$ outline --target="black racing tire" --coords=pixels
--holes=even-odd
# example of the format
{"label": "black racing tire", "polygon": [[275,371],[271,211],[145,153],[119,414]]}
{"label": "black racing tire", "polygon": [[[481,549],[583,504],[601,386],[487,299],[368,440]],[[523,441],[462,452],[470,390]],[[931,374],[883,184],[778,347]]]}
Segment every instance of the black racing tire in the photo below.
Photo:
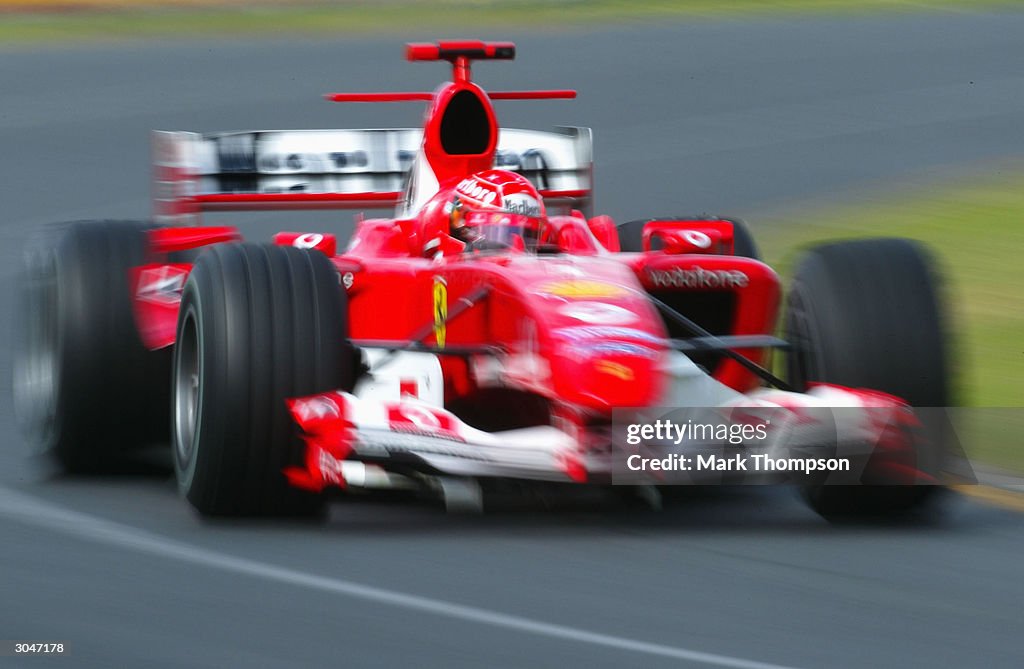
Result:
{"label": "black racing tire", "polygon": [[734,238],[734,255],[753,259],[760,260],[760,253],[748,226],[743,220],[736,218],[722,218],[703,216],[682,216],[662,219],[642,219],[625,222],[617,226],[621,251],[626,252],[639,252],[643,251],[642,238],[643,228],[649,221],[666,220],[704,220],[727,221],[733,224]]}
{"label": "black racing tire", "polygon": [[[943,308],[941,288],[932,258],[919,243],[902,239],[869,239],[825,244],[810,249],[799,262],[787,300],[784,337],[792,346],[787,358],[787,380],[800,392],[812,382],[825,382],[856,388],[869,388],[898,396],[916,407],[948,407],[952,393],[947,321]],[[803,493],[811,508],[828,519],[862,516],[895,516],[919,509],[934,498],[939,485],[809,485]]]}
{"label": "black racing tire", "polygon": [[79,221],[45,227],[31,238],[25,250],[15,361],[15,404],[20,424],[30,442],[39,450],[52,454],[66,473],[100,473],[118,470],[139,446],[167,442],[170,349],[148,351],[140,339],[134,318],[129,272],[134,267],[150,262],[145,231],[154,226],[143,221]]}
{"label": "black racing tire", "polygon": [[304,463],[305,446],[284,400],[338,389],[352,390],[357,360],[348,338],[346,296],[332,262],[319,251],[249,243],[216,245],[199,256],[183,292],[174,358],[172,392],[172,442],[176,474],[181,492],[202,515],[226,516],[311,515],[323,510],[324,496],[290,487],[283,473],[284,468]]}

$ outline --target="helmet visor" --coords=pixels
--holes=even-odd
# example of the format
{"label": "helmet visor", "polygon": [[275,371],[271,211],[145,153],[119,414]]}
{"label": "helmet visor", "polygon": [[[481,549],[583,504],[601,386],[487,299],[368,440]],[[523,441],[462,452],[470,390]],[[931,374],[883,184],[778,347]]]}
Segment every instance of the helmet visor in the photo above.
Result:
{"label": "helmet visor", "polygon": [[468,245],[467,250],[481,251],[510,249],[531,252],[536,251],[541,225],[541,218],[500,210],[469,210],[464,213],[463,226],[463,239]]}

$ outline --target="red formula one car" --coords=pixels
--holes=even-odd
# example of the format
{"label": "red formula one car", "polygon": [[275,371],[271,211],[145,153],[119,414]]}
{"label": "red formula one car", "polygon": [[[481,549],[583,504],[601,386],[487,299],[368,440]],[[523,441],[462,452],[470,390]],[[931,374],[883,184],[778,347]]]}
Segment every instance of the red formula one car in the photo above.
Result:
{"label": "red formula one car", "polygon": [[[335,94],[330,99],[355,102],[423,100],[428,104],[422,129],[155,134],[155,222],[76,222],[43,231],[26,251],[26,330],[18,363],[18,408],[33,437],[71,471],[105,469],[139,444],[170,440],[181,492],[204,515],[312,512],[322,506],[326,488],[419,486],[440,491],[451,502],[478,503],[478,480],[506,480],[649,486],[673,481],[667,472],[696,448],[717,450],[717,462],[702,457],[706,472],[687,469],[686,481],[729,480],[736,448],[765,455],[799,447],[816,456],[852,455],[860,486],[830,485],[819,476],[801,479],[814,508],[825,514],[911,508],[925,498],[935,481],[913,434],[913,406],[946,406],[948,390],[942,316],[927,258],[915,244],[900,240],[857,241],[816,247],[801,262],[785,308],[785,341],[774,336],[782,296],[778,275],[760,260],[749,232],[739,221],[712,217],[653,218],[621,224],[591,213],[591,131],[574,127],[545,132],[499,128],[492,104],[496,100],[575,97],[573,90],[486,92],[471,79],[471,61],[514,57],[508,43],[446,42],[408,46],[408,59],[451,62],[453,77],[431,93]],[[395,205],[393,218],[361,218],[343,250],[332,232],[280,232],[269,245],[244,242],[236,228],[200,226],[201,212],[258,209],[377,208]],[[768,445],[713,437],[686,441],[659,433],[656,408],[732,409],[731,422],[748,426],[785,426]],[[774,348],[789,348],[786,381],[765,367]],[[633,453],[614,436],[620,428],[644,441]],[[814,410],[846,407],[842,418],[821,419]]]}

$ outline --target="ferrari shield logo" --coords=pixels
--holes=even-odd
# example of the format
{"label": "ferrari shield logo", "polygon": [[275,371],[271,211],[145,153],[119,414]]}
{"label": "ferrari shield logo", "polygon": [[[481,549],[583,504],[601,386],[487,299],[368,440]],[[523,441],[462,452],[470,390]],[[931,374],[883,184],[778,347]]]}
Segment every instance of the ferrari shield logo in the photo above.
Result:
{"label": "ferrari shield logo", "polygon": [[434,332],[437,348],[444,348],[446,341],[446,324],[448,313],[448,293],[446,283],[443,277],[435,276],[433,286],[433,296]]}

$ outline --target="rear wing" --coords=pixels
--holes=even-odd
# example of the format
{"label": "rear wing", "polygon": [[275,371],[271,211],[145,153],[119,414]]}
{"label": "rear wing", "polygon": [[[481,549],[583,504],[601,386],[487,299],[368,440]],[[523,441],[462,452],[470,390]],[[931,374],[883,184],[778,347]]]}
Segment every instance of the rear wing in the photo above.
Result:
{"label": "rear wing", "polygon": [[[205,134],[159,131],[153,132],[154,184],[153,195],[155,220],[162,224],[196,224],[203,211],[235,211],[277,209],[369,209],[395,207],[403,201],[407,175],[422,144],[422,129],[363,129],[355,130],[305,130],[238,132]],[[579,209],[590,215],[592,184],[592,141],[590,128],[561,127],[549,132],[501,128],[494,167],[520,172],[538,187],[551,213]]]}

